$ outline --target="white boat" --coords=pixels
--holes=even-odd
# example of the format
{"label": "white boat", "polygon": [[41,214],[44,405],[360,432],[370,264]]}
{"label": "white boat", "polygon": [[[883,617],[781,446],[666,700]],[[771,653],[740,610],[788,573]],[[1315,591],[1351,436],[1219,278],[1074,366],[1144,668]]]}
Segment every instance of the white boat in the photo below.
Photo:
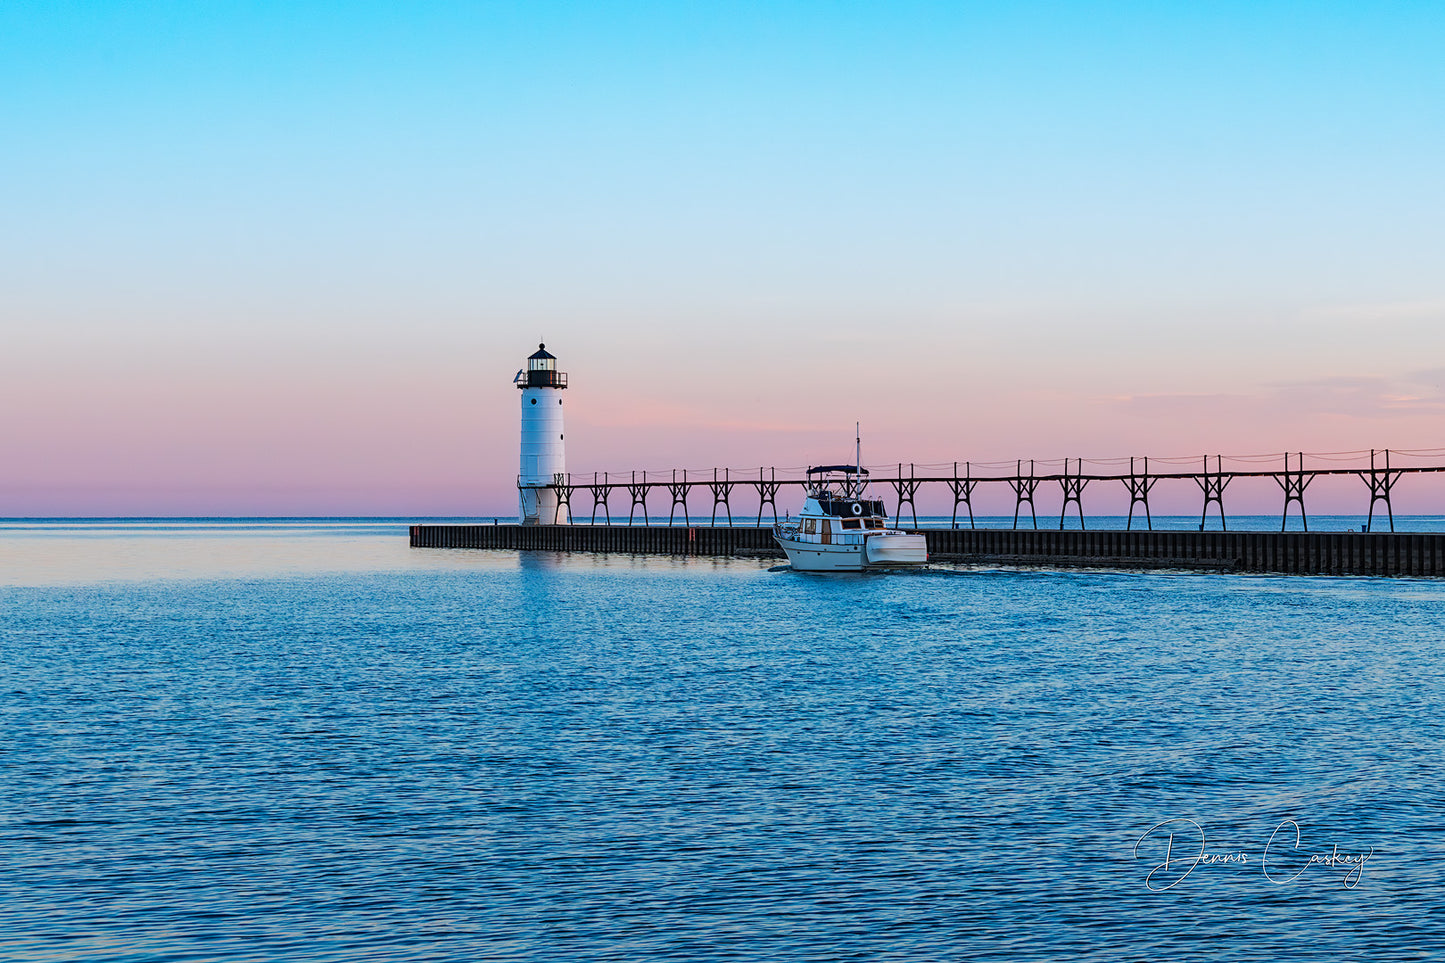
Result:
{"label": "white boat", "polygon": [[928,562],[925,536],[890,528],[882,501],[867,497],[867,470],[858,465],[809,467],[807,495],[800,515],[774,526],[773,535],[796,571],[854,571],[919,566]]}

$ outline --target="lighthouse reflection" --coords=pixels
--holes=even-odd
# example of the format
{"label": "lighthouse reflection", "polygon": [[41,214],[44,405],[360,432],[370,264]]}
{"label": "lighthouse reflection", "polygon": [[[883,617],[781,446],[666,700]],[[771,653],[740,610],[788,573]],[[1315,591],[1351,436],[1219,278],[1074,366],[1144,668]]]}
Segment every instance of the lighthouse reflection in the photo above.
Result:
{"label": "lighthouse reflection", "polygon": [[534,551],[519,551],[518,556],[518,569],[523,572],[550,573],[561,571],[566,565],[566,560],[569,553]]}

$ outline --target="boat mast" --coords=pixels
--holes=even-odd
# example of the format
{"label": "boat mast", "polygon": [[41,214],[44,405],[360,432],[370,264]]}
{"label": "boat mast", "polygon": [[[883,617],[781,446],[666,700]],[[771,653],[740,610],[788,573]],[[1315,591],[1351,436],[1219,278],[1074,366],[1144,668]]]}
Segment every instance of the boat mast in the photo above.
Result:
{"label": "boat mast", "polygon": [[862,469],[861,458],[861,428],[859,422],[855,422],[855,489],[851,497],[860,498],[863,492],[863,484],[861,478]]}

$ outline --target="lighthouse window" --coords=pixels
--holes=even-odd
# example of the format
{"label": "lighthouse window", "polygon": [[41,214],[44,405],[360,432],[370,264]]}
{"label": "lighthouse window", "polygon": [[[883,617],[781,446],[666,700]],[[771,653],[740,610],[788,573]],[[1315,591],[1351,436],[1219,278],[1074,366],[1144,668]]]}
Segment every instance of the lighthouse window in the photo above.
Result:
{"label": "lighthouse window", "polygon": [[536,405],[537,401],[534,397],[530,402],[532,405]]}
{"label": "lighthouse window", "polygon": [[558,400],[559,407],[562,403],[562,399],[560,397]]}

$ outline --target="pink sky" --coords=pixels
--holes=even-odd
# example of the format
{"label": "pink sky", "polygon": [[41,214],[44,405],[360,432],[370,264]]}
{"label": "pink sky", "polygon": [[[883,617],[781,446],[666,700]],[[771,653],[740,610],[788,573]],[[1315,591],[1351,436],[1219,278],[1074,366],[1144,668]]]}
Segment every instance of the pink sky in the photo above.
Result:
{"label": "pink sky", "polygon": [[[1239,455],[1276,451],[1334,452],[1371,447],[1426,448],[1441,438],[1440,372],[1343,375],[1264,383],[1235,380],[1210,392],[1208,370],[1181,364],[1174,372],[1180,391],[1164,391],[1157,369],[1072,360],[1042,343],[995,350],[1004,362],[985,363],[953,344],[947,352],[916,351],[897,340],[865,347],[821,343],[811,363],[804,338],[783,352],[730,343],[712,354],[695,338],[677,338],[673,352],[662,338],[633,353],[591,338],[550,342],[572,382],[567,394],[568,464],[572,472],[805,466],[849,457],[854,419],[864,422],[865,463],[1005,462],[1016,458]],[[29,368],[9,354],[0,398],[12,416],[0,424],[0,442],[9,454],[0,477],[0,515],[299,514],[508,515],[514,510],[519,401],[509,379],[533,345],[475,335],[443,351],[376,336],[346,344],[294,338],[273,352],[267,346],[221,350],[202,337],[175,335],[169,344],[125,344],[114,338],[77,346],[47,368]],[[1362,484],[1321,480],[1311,491],[1311,512],[1364,510]],[[1231,512],[1276,512],[1281,499],[1274,483],[1239,483],[1228,492]],[[1425,475],[1400,484],[1401,509],[1433,513],[1445,507],[1440,483]],[[1196,512],[1200,498],[1191,484],[1164,485],[1155,491],[1160,511]],[[1085,495],[1091,514],[1125,510],[1122,486],[1094,485]],[[982,510],[1012,512],[1012,496],[1004,486],[986,486],[979,497]],[[925,506],[948,510],[947,490],[925,493]],[[1040,510],[1059,501],[1053,485],[1041,489]]]}

